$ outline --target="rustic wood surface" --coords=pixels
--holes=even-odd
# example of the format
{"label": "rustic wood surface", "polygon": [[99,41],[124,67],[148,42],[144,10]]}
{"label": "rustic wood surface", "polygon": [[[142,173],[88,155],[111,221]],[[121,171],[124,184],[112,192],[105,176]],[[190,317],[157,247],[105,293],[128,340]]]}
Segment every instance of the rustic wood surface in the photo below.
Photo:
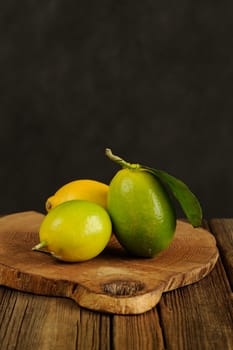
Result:
{"label": "rustic wood surface", "polygon": [[233,350],[233,295],[232,290],[233,272],[232,265],[233,243],[233,219],[212,219],[205,223],[206,227],[215,236],[220,253],[220,257],[212,271],[205,277],[198,282],[163,294],[159,303],[149,311],[139,315],[117,315],[94,312],[78,306],[76,302],[68,298],[41,296],[19,291],[6,287],[0,287],[0,342],[2,350],[14,349],[19,350],[67,350],[112,349],[117,350],[132,349],[139,350],[150,349],[187,350],[213,350],[220,349]]}
{"label": "rustic wood surface", "polygon": [[95,311],[111,312],[115,314],[138,314],[149,310],[157,304],[163,292],[169,291],[198,281],[208,274],[214,266],[218,258],[218,251],[214,237],[208,231],[201,228],[194,229],[189,223],[178,220],[175,235],[172,243],[168,248],[152,259],[140,259],[129,256],[113,236],[105,251],[95,258],[83,263],[66,263],[59,261],[49,254],[32,251],[32,247],[39,242],[38,230],[44,216],[40,213],[30,211],[6,216],[0,219],[0,284],[22,291],[45,295],[69,297],[76,301],[79,305]]}

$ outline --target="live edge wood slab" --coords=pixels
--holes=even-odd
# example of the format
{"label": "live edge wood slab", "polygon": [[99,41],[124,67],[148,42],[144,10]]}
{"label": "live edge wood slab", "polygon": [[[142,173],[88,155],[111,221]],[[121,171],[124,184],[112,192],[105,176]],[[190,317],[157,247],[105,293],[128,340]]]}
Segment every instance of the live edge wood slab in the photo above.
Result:
{"label": "live edge wood slab", "polygon": [[128,255],[113,236],[107,247],[97,258],[81,263],[67,263],[59,261],[45,253],[32,251],[32,247],[39,242],[38,229],[45,215],[32,211],[10,214],[0,219],[0,284],[18,290],[42,295],[61,296],[71,298],[81,306],[93,310],[117,314],[138,314],[146,312],[155,306],[160,300],[162,293],[196,282],[205,277],[214,267],[219,255],[214,236],[203,228],[194,228],[187,222],[178,220],[174,239],[170,246],[153,259],[134,258]]}

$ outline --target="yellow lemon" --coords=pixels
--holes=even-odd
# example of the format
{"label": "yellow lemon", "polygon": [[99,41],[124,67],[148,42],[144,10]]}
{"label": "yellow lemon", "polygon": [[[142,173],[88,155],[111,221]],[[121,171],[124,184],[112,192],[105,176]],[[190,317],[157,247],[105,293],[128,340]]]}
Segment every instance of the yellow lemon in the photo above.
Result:
{"label": "yellow lemon", "polygon": [[71,200],[63,203],[57,206],[46,215],[40,227],[39,233],[40,243],[31,249],[38,250],[44,248],[56,258],[63,261],[72,262],[76,262],[85,261],[93,258],[100,254],[106,246],[111,236],[112,230],[112,224],[109,215],[105,209],[96,203],[82,200]]}
{"label": "yellow lemon", "polygon": [[79,180],[75,180],[68,183],[63,186],[59,189],[57,191],[54,195],[48,198],[45,205],[46,209],[48,212],[55,207],[60,204],[67,201],[74,200],[86,200],[97,203],[106,209],[107,205],[107,201],[108,185],[98,181],[87,179],[81,179]]}

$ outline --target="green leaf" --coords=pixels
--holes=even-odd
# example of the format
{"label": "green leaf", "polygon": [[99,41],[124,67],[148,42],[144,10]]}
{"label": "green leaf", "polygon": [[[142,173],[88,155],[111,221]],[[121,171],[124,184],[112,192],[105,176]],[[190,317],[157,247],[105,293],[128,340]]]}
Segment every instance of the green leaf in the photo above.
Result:
{"label": "green leaf", "polygon": [[202,209],[200,204],[198,200],[194,194],[193,194],[185,183],[163,171],[144,166],[141,166],[141,170],[147,171],[156,177],[160,179],[163,184],[168,186],[172,193],[179,203],[185,214],[187,218],[193,227],[197,227],[201,225],[202,221]]}

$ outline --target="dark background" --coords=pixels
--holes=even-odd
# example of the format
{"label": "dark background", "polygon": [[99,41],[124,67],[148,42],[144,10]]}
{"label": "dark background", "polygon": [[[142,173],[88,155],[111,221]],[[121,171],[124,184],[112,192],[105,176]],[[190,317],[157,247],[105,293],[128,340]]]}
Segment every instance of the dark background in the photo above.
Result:
{"label": "dark background", "polygon": [[233,3],[224,1],[153,1],[149,0],[139,1],[73,1],[65,0],[49,1],[10,0],[0,3],[0,145],[1,155],[0,178],[0,213],[28,210],[43,211],[46,198],[67,182],[80,178],[91,178],[108,183],[118,169],[104,154],[105,147],[109,147],[117,154],[128,160],[165,170],[185,181],[201,201],[205,218],[233,216],[233,167],[232,160],[233,140],[232,136],[233,128]]}

